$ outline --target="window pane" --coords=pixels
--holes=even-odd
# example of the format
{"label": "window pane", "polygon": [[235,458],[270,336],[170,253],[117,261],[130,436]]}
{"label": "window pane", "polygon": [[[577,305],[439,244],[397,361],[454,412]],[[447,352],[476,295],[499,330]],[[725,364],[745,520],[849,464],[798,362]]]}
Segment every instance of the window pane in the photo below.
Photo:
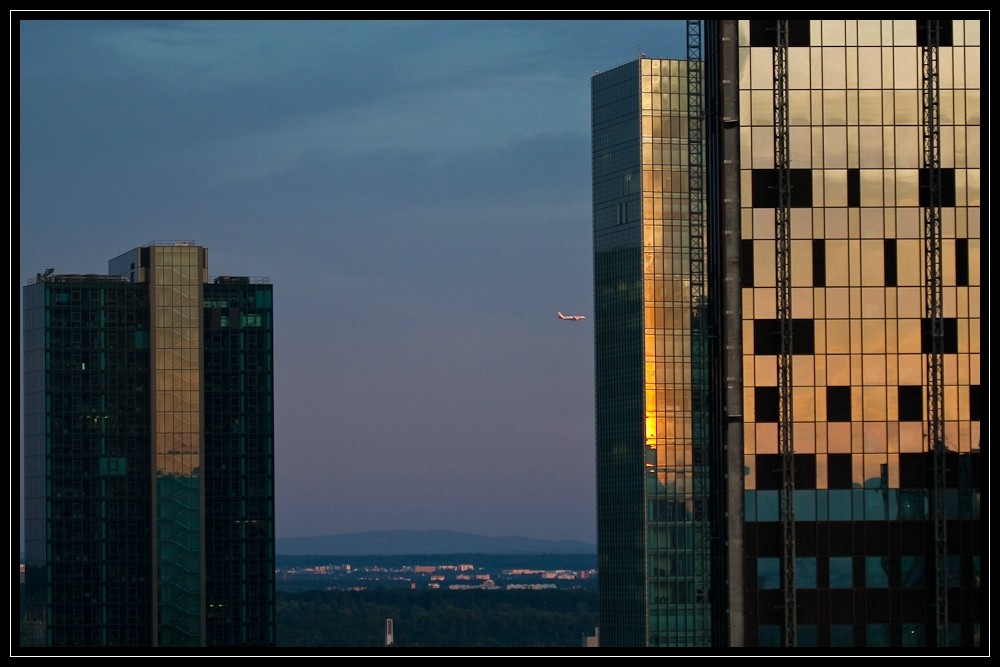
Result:
{"label": "window pane", "polygon": [[763,589],[780,589],[780,558],[759,558],[757,561],[757,576],[758,588]]}
{"label": "window pane", "polygon": [[829,584],[830,588],[851,588],[853,583],[852,566],[852,558],[848,556],[829,557]]}
{"label": "window pane", "polygon": [[884,588],[888,587],[888,579],[887,564],[884,558],[879,556],[870,556],[865,558],[865,572],[866,578],[865,585],[869,588]]}

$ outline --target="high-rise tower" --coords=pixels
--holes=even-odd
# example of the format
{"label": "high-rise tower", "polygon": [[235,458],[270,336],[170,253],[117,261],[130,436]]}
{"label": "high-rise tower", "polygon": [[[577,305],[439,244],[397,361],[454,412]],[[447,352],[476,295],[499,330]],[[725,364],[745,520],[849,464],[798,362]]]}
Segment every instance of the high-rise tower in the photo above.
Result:
{"label": "high-rise tower", "polygon": [[610,646],[978,646],[980,641],[981,348],[980,189],[980,20],[758,20],[689,22],[689,60],[641,59],[593,76],[594,285],[601,644]]}
{"label": "high-rise tower", "polygon": [[208,278],[207,249],[187,242],[149,244],[110,260],[108,275],[62,275],[47,271],[24,288],[25,448],[25,642],[53,646],[146,646],[173,647],[274,645],[274,451],[272,285],[245,277]]}

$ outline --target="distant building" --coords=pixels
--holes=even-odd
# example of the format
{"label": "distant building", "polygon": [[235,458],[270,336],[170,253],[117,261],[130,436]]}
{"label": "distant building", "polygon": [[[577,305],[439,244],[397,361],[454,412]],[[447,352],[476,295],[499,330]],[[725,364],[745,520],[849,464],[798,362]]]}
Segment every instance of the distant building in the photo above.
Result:
{"label": "distant building", "polygon": [[979,647],[983,620],[981,588],[982,383],[981,290],[982,22],[933,13],[923,18],[688,21],[688,60],[640,58],[592,77],[594,291],[598,539],[601,646],[606,647]]}
{"label": "distant building", "polygon": [[61,275],[49,270],[24,287],[24,421],[25,439],[26,621],[32,643],[63,647],[162,647],[271,646],[275,645],[274,404],[272,285],[244,277],[208,278],[207,249],[187,242],[157,243],[137,248],[110,261],[108,275]]}
{"label": "distant building", "polygon": [[582,645],[584,647],[595,648],[600,646],[599,641],[599,627],[595,627],[594,635],[584,635]]}
{"label": "distant building", "polygon": [[384,644],[386,647],[394,645],[393,621],[390,617],[385,620]]}

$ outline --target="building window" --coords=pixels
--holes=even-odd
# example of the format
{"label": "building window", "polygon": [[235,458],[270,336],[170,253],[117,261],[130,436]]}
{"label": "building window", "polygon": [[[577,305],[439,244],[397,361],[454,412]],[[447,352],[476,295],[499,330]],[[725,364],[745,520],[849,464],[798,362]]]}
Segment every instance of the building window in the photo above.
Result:
{"label": "building window", "polygon": [[[752,186],[751,194],[752,198],[752,208],[775,208],[779,205],[778,190],[778,173],[776,169],[753,169],[751,174]],[[812,169],[789,169],[790,207],[797,208],[809,208],[813,206],[812,176]]]}
{"label": "building window", "polygon": [[926,557],[922,555],[904,555],[900,557],[900,574],[901,586],[905,588],[919,588],[927,585],[925,568]]}
{"label": "building window", "polygon": [[753,251],[754,241],[749,239],[743,239],[741,242],[741,254],[740,258],[741,274],[741,287],[754,287],[754,253]]}
{"label": "building window", "polygon": [[905,647],[921,647],[926,646],[925,633],[925,629],[923,624],[903,624],[901,627],[901,645]]}
{"label": "building window", "polygon": [[798,589],[815,589],[817,586],[817,576],[816,559],[813,557],[795,557],[795,587]]}
{"label": "building window", "polygon": [[851,388],[848,386],[829,386],[826,388],[827,398],[827,420],[830,422],[848,422],[852,421],[851,408]]}
{"label": "building window", "polygon": [[[943,20],[937,19],[938,26],[938,42],[935,46],[953,46],[953,22],[950,20]],[[930,43],[928,29],[929,25],[932,20],[924,19],[916,19],[916,34],[918,46],[933,46]]]}
{"label": "building window", "polygon": [[830,624],[830,647],[848,647],[853,646],[853,626],[849,624]]}
{"label": "building window", "polygon": [[831,589],[838,588],[844,589],[853,587],[853,565],[852,557],[848,556],[831,556],[829,559],[829,586]]}
{"label": "building window", "polygon": [[781,628],[777,625],[762,625],[758,627],[758,646],[776,647],[781,645]]}
{"label": "building window", "polygon": [[896,239],[884,239],[884,267],[885,285],[888,287],[896,287],[898,283],[897,256],[897,244]]}
{"label": "building window", "polygon": [[981,385],[978,384],[969,386],[969,405],[970,421],[981,421]]}
{"label": "building window", "polygon": [[754,391],[755,403],[755,421],[759,422],[774,423],[778,422],[779,416],[779,393],[777,387],[755,387]]}
{"label": "building window", "polygon": [[888,624],[867,624],[865,627],[866,638],[865,647],[881,647],[890,645],[889,634],[889,628]]}
{"label": "building window", "polygon": [[[958,353],[958,327],[956,318],[942,318],[943,349],[942,353]],[[922,318],[921,323],[921,336],[922,334],[921,351],[924,355],[932,352],[932,339],[931,320],[928,318]]]}
{"label": "building window", "polygon": [[968,239],[964,238],[957,238],[955,241],[955,279],[957,286],[969,286],[969,246]]}
{"label": "building window", "polygon": [[[761,355],[776,355],[781,353],[781,335],[780,321],[776,319],[754,319],[754,354]],[[815,323],[813,319],[796,318],[792,320],[792,333],[793,339],[792,354],[814,354],[815,343],[814,338]]]}
{"label": "building window", "polygon": [[886,557],[878,556],[869,556],[865,558],[865,586],[868,588],[888,588],[888,565]]}
{"label": "building window", "polygon": [[[938,204],[943,207],[954,207],[956,204],[955,170],[952,168],[939,168],[940,182],[940,188],[938,192]],[[921,207],[929,207],[931,202],[930,193],[930,176],[931,170],[927,168],[921,168],[919,171],[919,198]]]}
{"label": "building window", "polygon": [[850,489],[852,486],[852,463],[850,454],[827,454],[827,485],[829,489]]}
{"label": "building window", "polygon": [[900,422],[918,422],[923,420],[923,403],[922,390],[921,386],[898,386],[898,414]]}
{"label": "building window", "polygon": [[796,646],[805,647],[816,647],[818,644],[818,639],[817,626],[810,624],[798,624],[796,628]]}
{"label": "building window", "polygon": [[[750,20],[750,46],[777,47],[777,20]],[[810,46],[810,20],[788,20],[788,28],[786,38],[788,46]]]}
{"label": "building window", "polygon": [[812,261],[813,283],[813,287],[824,287],[826,284],[826,265],[825,261],[826,253],[826,243],[824,239],[814,239],[812,243]]}
{"label": "building window", "polygon": [[772,590],[780,589],[780,559],[772,557],[757,558],[757,581],[759,589]]}
{"label": "building window", "polygon": [[830,503],[830,521],[851,521],[851,489],[839,489],[837,490],[831,489],[829,493]]}

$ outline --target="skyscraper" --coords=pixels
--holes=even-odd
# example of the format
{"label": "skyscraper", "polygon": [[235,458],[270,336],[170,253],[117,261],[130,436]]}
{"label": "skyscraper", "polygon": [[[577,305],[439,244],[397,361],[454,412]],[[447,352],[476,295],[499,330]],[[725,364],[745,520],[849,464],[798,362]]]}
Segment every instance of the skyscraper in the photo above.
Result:
{"label": "skyscraper", "polygon": [[25,612],[22,633],[30,645],[139,647],[273,646],[275,641],[274,520],[274,448],[272,286],[261,280],[230,276],[208,279],[207,249],[186,241],[148,244],[110,260],[108,275],[61,275],[49,270],[24,287]]}
{"label": "skyscraper", "polygon": [[601,646],[979,646],[980,638],[981,347],[980,190],[980,20],[734,20],[689,22],[687,60],[638,59],[592,78],[596,420]]}

